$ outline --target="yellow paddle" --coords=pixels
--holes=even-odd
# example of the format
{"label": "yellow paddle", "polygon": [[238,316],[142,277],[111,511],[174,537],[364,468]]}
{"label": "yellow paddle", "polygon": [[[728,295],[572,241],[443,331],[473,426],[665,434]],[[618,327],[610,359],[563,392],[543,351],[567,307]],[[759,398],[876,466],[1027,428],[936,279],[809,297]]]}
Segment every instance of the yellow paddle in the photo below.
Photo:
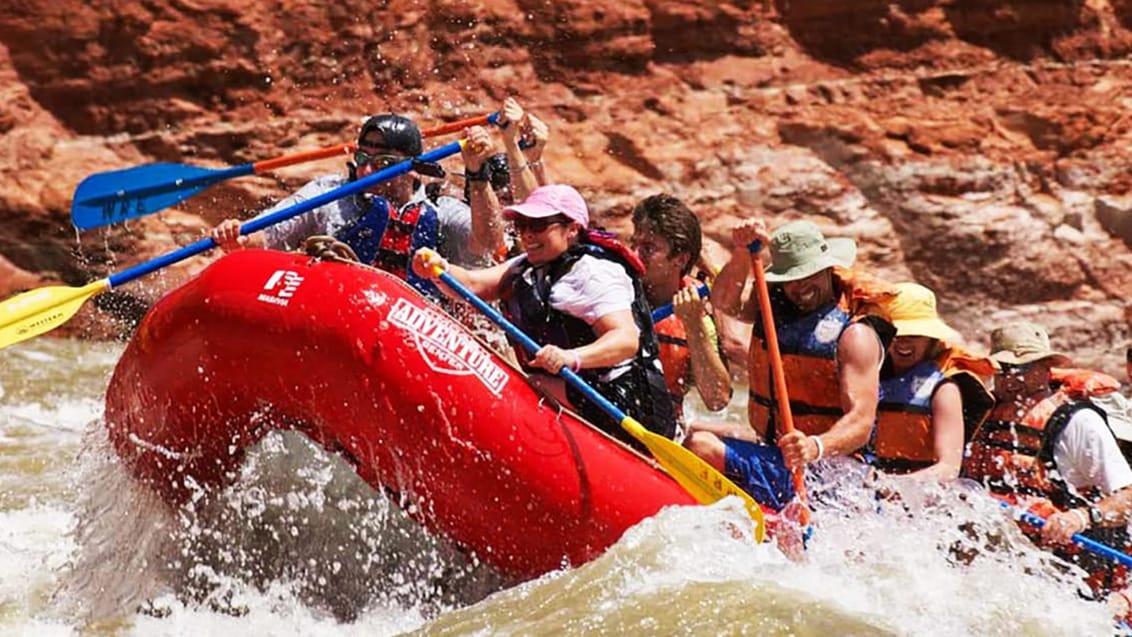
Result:
{"label": "yellow paddle", "polygon": [[[765,537],[766,529],[763,510],[755,500],[712,466],[676,442],[648,430],[640,423],[626,414],[596,391],[587,383],[570,369],[563,367],[559,373],[563,378],[620,423],[623,429],[640,442],[651,452],[659,465],[696,500],[704,504],[710,504],[730,495],[736,496],[743,500],[745,507],[756,524],[755,537],[761,543]],[[522,331],[449,274],[438,267],[434,269],[440,280],[483,313],[533,355],[541,347]]]}

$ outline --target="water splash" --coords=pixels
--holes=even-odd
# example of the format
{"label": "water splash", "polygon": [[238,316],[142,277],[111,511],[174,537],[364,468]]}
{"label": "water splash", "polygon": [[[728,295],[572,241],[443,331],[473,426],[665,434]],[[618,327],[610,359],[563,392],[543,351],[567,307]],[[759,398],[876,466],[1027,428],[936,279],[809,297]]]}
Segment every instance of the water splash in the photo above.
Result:
{"label": "water splash", "polygon": [[174,511],[145,488],[132,483],[119,464],[105,453],[88,484],[75,535],[79,547],[63,592],[71,608],[93,625],[116,621],[137,622],[203,612],[219,617],[274,616],[276,608],[299,605],[308,620],[324,624],[365,621],[376,611],[382,623],[394,619],[398,630],[409,629],[447,610],[479,600],[505,583],[491,571],[438,539],[428,536],[387,499],[373,492],[343,461],[328,455],[302,434],[273,432],[252,450],[231,487],[218,492],[199,491],[184,507]]}

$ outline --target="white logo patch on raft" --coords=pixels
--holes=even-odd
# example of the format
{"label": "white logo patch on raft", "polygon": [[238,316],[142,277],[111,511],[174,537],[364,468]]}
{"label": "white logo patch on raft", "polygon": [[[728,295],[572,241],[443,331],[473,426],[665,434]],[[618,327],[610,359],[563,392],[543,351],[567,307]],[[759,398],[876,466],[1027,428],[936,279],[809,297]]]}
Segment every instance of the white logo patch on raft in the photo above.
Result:
{"label": "white logo patch on raft", "polygon": [[398,299],[388,316],[389,322],[403,329],[410,334],[423,358],[432,370],[439,373],[461,376],[471,374],[475,376],[497,397],[508,380],[508,374],[492,359],[492,354],[476,340],[465,332],[461,326],[439,312],[417,306],[404,299]]}
{"label": "white logo patch on raft", "polygon": [[288,270],[276,270],[268,279],[263,287],[264,293],[260,293],[257,297],[259,301],[285,307],[289,302],[305,278],[294,271]]}

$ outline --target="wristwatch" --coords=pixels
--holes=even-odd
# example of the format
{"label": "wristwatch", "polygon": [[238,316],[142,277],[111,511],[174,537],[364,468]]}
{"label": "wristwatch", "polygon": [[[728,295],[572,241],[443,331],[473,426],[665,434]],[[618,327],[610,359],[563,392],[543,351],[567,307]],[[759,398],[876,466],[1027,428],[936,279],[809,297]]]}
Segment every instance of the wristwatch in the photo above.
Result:
{"label": "wristwatch", "polygon": [[489,168],[488,162],[484,162],[478,171],[465,171],[465,180],[469,182],[487,182],[491,176],[488,174]]}
{"label": "wristwatch", "polygon": [[1087,509],[1087,513],[1091,528],[1099,527],[1104,520],[1104,513],[1098,508],[1090,505]]}

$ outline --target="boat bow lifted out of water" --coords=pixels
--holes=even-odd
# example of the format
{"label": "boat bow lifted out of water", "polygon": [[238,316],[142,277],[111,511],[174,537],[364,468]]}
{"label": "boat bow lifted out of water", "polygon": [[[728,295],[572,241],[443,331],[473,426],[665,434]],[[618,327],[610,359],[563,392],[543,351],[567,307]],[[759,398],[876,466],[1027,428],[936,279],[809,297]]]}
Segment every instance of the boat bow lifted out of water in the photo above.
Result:
{"label": "boat bow lifted out of water", "polygon": [[430,531],[445,536],[506,575],[529,578],[598,556],[633,525],[668,505],[696,504],[696,500],[651,461],[544,398],[517,371],[456,322],[395,276],[353,264],[318,261],[300,254],[246,249],[223,258],[152,307],[122,355],[107,390],[106,418],[112,444],[133,475],[176,507],[196,488],[221,486],[234,475],[247,449],[273,429],[296,429],[344,459],[374,488],[390,492]]}

